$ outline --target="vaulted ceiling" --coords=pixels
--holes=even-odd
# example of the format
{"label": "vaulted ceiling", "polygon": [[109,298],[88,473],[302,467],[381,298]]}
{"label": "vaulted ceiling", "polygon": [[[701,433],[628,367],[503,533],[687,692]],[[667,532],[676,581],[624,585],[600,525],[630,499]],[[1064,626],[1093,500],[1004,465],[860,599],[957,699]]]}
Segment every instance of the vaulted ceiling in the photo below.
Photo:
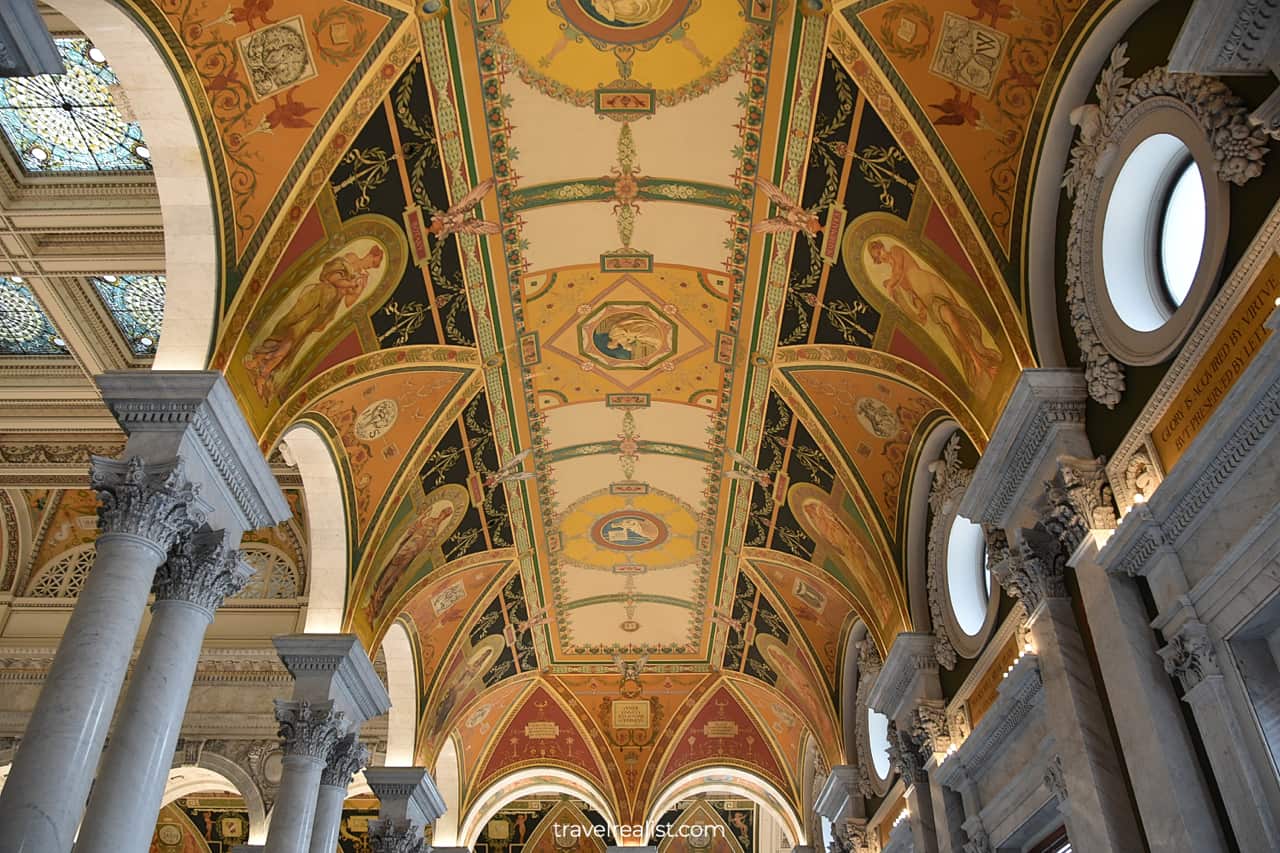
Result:
{"label": "vaulted ceiling", "polygon": [[213,366],[225,372],[268,453],[291,426],[305,422],[324,435],[340,468],[350,554],[345,624],[373,647],[397,619],[409,629],[422,676],[419,758],[428,764],[451,742],[463,764],[464,803],[515,767],[578,767],[624,820],[640,820],[666,784],[698,767],[743,766],[798,802],[807,751],[843,764],[839,701],[847,632],[860,620],[882,649],[912,624],[905,575],[912,479],[929,432],[952,422],[981,450],[1021,368],[1033,365],[1022,280],[1028,179],[1059,68],[1103,1],[857,0],[829,9],[763,0],[461,0],[431,14],[399,0],[129,1],[181,70],[215,175],[224,271]]}

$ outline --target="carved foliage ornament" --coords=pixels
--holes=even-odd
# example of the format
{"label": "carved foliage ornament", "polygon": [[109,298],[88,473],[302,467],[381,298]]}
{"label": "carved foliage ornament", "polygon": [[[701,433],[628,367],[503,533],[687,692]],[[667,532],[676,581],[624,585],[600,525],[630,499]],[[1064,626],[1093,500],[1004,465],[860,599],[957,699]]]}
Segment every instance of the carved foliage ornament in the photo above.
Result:
{"label": "carved foliage ornament", "polygon": [[925,768],[925,759],[921,752],[922,745],[913,733],[899,729],[894,720],[888,723],[888,748],[891,765],[902,777],[905,784],[910,785],[927,779]]}
{"label": "carved foliage ornament", "polygon": [[399,821],[387,819],[380,819],[369,823],[368,840],[372,853],[425,853],[427,848],[422,827],[408,821]]}
{"label": "carved foliage ornament", "polygon": [[346,790],[355,774],[364,769],[370,760],[370,752],[367,746],[359,740],[356,733],[351,732],[338,739],[330,749],[324,769],[321,774],[321,784],[340,788]]}
{"label": "carved foliage ornament", "polygon": [[1189,620],[1167,645],[1158,650],[1168,674],[1178,679],[1185,691],[1190,691],[1206,678],[1220,674],[1212,643],[1205,625],[1195,620]]}
{"label": "carved foliage ornament", "polygon": [[[1066,597],[1065,572],[1067,557],[1057,536],[1043,529],[1037,524],[1036,528],[1023,531],[1024,541],[1014,548],[1009,547],[1006,540],[999,560],[993,555],[990,567],[993,576],[1009,594],[1020,600],[1028,615],[1032,614],[1044,599]],[[995,542],[998,548],[1004,537],[1003,531],[998,534],[988,533],[988,543]]]}
{"label": "carved foliage ornament", "polygon": [[138,457],[132,457],[126,462],[96,457],[91,468],[91,484],[100,499],[99,526],[103,534],[119,533],[139,536],[152,542],[167,552],[177,538],[203,523],[203,512],[197,509],[197,487],[187,481],[177,466],[149,467]]}
{"label": "carved foliage ornament", "polygon": [[1066,785],[1063,762],[1060,755],[1055,754],[1047,764],[1043,778],[1043,784],[1060,803],[1065,804],[1068,798],[1068,793]]}
{"label": "carved foliage ornament", "polygon": [[934,636],[934,650],[939,664],[947,670],[954,669],[957,659],[957,654],[947,629],[949,604],[946,586],[947,568],[947,548],[950,531],[958,510],[959,502],[972,479],[972,471],[961,467],[959,457],[960,435],[957,431],[946,444],[942,458],[932,463],[930,467],[933,477],[929,495],[929,502],[932,518],[927,537],[927,585],[929,606]]}
{"label": "carved foliage ornament", "polygon": [[241,559],[240,552],[230,546],[224,531],[214,531],[205,529],[181,538],[166,562],[157,570],[152,587],[158,601],[185,601],[204,609],[211,615],[227,597],[234,595],[242,589],[251,577],[253,569]]}
{"label": "carved foliage ornament", "polygon": [[1124,369],[1107,348],[1100,337],[1090,289],[1093,254],[1092,236],[1099,211],[1104,176],[1112,168],[1127,119],[1155,99],[1171,99],[1181,103],[1203,128],[1214,155],[1217,175],[1223,181],[1239,186],[1260,175],[1269,141],[1265,132],[1249,122],[1247,107],[1227,86],[1210,77],[1170,72],[1165,66],[1155,68],[1134,80],[1123,73],[1128,61],[1124,42],[1116,46],[1095,88],[1099,104],[1086,104],[1073,111],[1071,121],[1080,129],[1062,184],[1073,201],[1067,247],[1066,270],[1068,315],[1079,344],[1090,397],[1109,408],[1115,408],[1125,389]]}
{"label": "carved foliage ornament", "polygon": [[865,798],[874,798],[882,795],[883,791],[878,790],[880,783],[878,776],[873,780],[873,759],[870,753],[867,698],[882,666],[882,660],[873,640],[867,636],[857,646],[858,678],[856,697],[855,739],[857,754],[857,775],[856,784],[859,791]]}
{"label": "carved foliage ornament", "polygon": [[296,755],[308,757],[318,762],[326,763],[331,749],[345,730],[344,714],[334,709],[332,701],[320,703],[301,701],[275,700],[275,713],[286,756]]}

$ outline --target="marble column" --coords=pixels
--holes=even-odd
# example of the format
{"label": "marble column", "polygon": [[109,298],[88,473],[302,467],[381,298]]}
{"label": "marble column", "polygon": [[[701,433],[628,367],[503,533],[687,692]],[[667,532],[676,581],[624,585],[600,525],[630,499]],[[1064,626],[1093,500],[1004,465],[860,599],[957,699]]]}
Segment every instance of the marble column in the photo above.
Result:
{"label": "marble column", "polygon": [[331,749],[344,735],[358,735],[359,727],[368,719],[386,713],[390,705],[389,697],[360,641],[353,634],[303,634],[278,636],[273,640],[281,659],[295,680],[292,701],[277,700],[277,715],[286,747],[282,778],[267,838],[266,853],[309,853],[312,833],[317,824],[317,811],[322,775],[328,765]]}
{"label": "marble column", "polygon": [[1206,754],[1221,791],[1223,803],[1241,849],[1280,849],[1280,832],[1253,763],[1240,750],[1248,742],[1230,700],[1208,628],[1197,619],[1181,614],[1185,617],[1167,645],[1158,651],[1169,675],[1178,678],[1184,689],[1184,701],[1190,706],[1204,742]]}
{"label": "marble column", "polygon": [[424,853],[429,849],[424,838],[425,826],[436,821],[445,811],[445,803],[424,767],[397,768],[377,767],[366,770],[366,779],[380,803],[378,820],[371,822],[368,837],[372,853]]}
{"label": "marble column", "polygon": [[1028,614],[1028,625],[1040,665],[1046,699],[1046,718],[1059,752],[1057,763],[1062,790],[1070,792],[1071,808],[1061,808],[1070,838],[1078,849],[1127,853],[1140,848],[1141,843],[1128,804],[1127,792],[1092,675],[1091,667],[1065,584],[1066,552],[1061,539],[1047,528],[1021,529],[1019,539],[1011,549],[998,532],[987,539],[992,572],[1008,593],[1020,599]]}
{"label": "marble column", "polygon": [[330,750],[321,777],[309,853],[333,853],[338,847],[341,816],[348,789],[355,774],[366,767],[370,758],[368,748],[359,741],[356,733],[351,732],[338,739]]}
{"label": "marble column", "polygon": [[1226,850],[1223,837],[1212,820],[1204,820],[1204,816],[1213,814],[1213,803],[1179,700],[1157,654],[1157,644],[1137,582],[1130,577],[1108,573],[1097,562],[1096,537],[1090,537],[1072,558],[1096,648],[1106,652],[1098,655],[1100,673],[1112,700],[1112,715],[1122,744],[1136,801],[1153,850],[1182,849],[1208,852]]}
{"label": "marble column", "polygon": [[206,629],[226,597],[242,589],[252,573],[223,531],[202,529],[181,540],[155,576],[153,616],[95,784],[76,846],[77,853],[147,853],[159,810]]}
{"label": "marble column", "polygon": [[96,560],[80,594],[15,759],[8,783],[0,794],[0,849],[8,853],[68,853],[74,840],[157,569],[178,537],[203,523],[227,531],[236,545],[244,531],[283,522],[292,514],[225,379],[216,371],[114,371],[94,377],[102,396],[128,436],[122,460],[94,459],[91,479],[102,501]]}
{"label": "marble column", "polygon": [[66,853],[71,849],[144,613],[153,577],[175,539],[192,527],[193,488],[173,465],[149,466],[136,456],[127,462],[95,458],[91,478],[101,500],[96,557],[68,623],[0,797],[0,849],[10,853]]}
{"label": "marble column", "polygon": [[335,709],[333,701],[319,702],[276,700],[276,714],[284,749],[282,778],[276,799],[265,849],[266,853],[308,853],[314,824],[321,778],[330,750],[346,732],[347,724],[344,713]]}

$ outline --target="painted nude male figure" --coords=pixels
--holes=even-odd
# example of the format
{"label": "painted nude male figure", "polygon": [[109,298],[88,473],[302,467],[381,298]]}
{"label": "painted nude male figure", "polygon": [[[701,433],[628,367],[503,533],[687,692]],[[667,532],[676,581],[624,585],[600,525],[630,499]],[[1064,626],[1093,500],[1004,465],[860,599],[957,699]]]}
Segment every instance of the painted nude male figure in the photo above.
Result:
{"label": "painted nude male figure", "polygon": [[324,263],[314,281],[302,287],[294,304],[262,340],[256,343],[245,357],[244,364],[250,373],[256,390],[264,400],[273,398],[276,391],[274,372],[298,352],[309,336],[325,329],[336,319],[342,307],[351,308],[361,299],[369,282],[370,272],[380,266],[384,259],[384,251],[376,244],[363,255],[347,252],[332,258]]}
{"label": "painted nude male figure", "polygon": [[890,266],[882,283],[889,296],[910,317],[926,330],[931,326],[939,327],[956,354],[968,384],[988,387],[998,371],[1002,360],[1001,353],[984,342],[981,322],[948,283],[934,272],[921,266],[912,254],[902,246],[895,244],[887,247],[881,240],[872,240],[866,248],[874,264]]}

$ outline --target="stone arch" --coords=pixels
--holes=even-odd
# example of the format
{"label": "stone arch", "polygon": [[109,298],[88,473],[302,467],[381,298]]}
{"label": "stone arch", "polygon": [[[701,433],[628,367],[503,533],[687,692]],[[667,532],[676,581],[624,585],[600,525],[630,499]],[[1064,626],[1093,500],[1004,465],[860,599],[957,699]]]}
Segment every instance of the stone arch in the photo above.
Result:
{"label": "stone arch", "polygon": [[487,821],[509,802],[524,797],[555,794],[562,794],[580,799],[604,816],[616,838],[618,822],[615,812],[601,791],[583,776],[557,768],[530,768],[511,773],[501,777],[485,788],[474,800],[465,817],[460,823],[458,839],[463,847],[473,847]]}
{"label": "stone arch", "polygon": [[184,796],[204,791],[225,791],[238,794],[244,799],[249,817],[249,844],[260,844],[265,841],[267,826],[267,811],[261,791],[251,775],[235,762],[219,754],[203,749],[195,763],[178,766],[171,770],[160,807],[167,805]]}
{"label": "stone arch", "polygon": [[348,558],[347,523],[339,470],[328,445],[317,429],[305,423],[290,427],[281,440],[287,460],[298,467],[302,479],[307,511],[309,554],[308,602],[305,631],[311,633],[336,633],[342,630],[346,594]]}
{"label": "stone arch", "polygon": [[[1099,73],[1108,60],[1113,47],[1136,20],[1155,4],[1156,0],[1120,0],[1099,19],[1063,76],[1040,137],[1044,141],[1036,160],[1037,166],[1029,194],[1026,227],[1028,234],[1057,234],[1062,183],[1075,133],[1069,117],[1073,110],[1088,100]],[[1059,327],[1056,281],[1057,249],[1054,240],[1030,240],[1027,244],[1026,278],[1028,282],[1028,306],[1032,337],[1035,342],[1037,362],[1042,367],[1066,367]]]}
{"label": "stone arch", "polygon": [[905,554],[906,559],[907,593],[912,623],[918,631],[927,631],[932,621],[929,606],[928,583],[928,532],[929,498],[933,475],[929,466],[941,456],[945,444],[956,431],[962,429],[955,420],[946,419],[935,425],[922,444],[910,486]]}
{"label": "stone arch", "polygon": [[784,793],[764,777],[742,768],[718,766],[701,768],[681,776],[663,788],[647,810],[646,823],[653,824],[668,810],[681,800],[704,794],[725,794],[752,800],[783,827],[794,846],[808,845],[804,824]]}
{"label": "stone arch", "polygon": [[216,330],[221,269],[215,201],[204,148],[189,104],[169,64],[149,33],[118,5],[97,0],[52,0],[51,4],[85,33],[107,56],[121,83],[148,145],[160,203],[166,251],[166,303],[163,329],[153,367],[157,369],[204,370]]}
{"label": "stone arch", "polygon": [[459,846],[459,833],[461,821],[461,763],[456,742],[451,736],[443,745],[437,757],[433,777],[439,791],[446,805],[446,813],[435,823],[435,833],[433,837],[439,846]]}
{"label": "stone arch", "polygon": [[389,628],[381,642],[387,673],[387,686],[391,701],[388,722],[386,766],[413,766],[416,752],[416,731],[418,715],[418,678],[415,658],[409,633],[402,621],[395,621]]}

